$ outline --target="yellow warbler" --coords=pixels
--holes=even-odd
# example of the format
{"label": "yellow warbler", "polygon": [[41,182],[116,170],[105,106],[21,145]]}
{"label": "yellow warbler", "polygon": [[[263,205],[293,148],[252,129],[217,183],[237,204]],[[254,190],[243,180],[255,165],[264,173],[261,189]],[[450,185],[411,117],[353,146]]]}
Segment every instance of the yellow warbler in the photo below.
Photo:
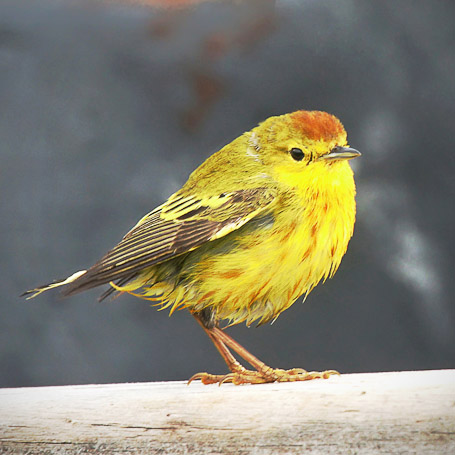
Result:
{"label": "yellow warbler", "polygon": [[[67,279],[33,289],[24,294],[33,297],[49,289],[64,285],[63,295],[70,295],[107,283],[112,286],[101,296],[100,300],[113,293],[127,292],[141,298],[159,302],[162,308],[178,309],[185,308],[197,319],[219,351],[231,371],[228,375],[196,374],[191,379],[201,379],[203,383],[253,383],[297,381],[330,376],[336,371],[308,372],[299,368],[288,370],[270,368],[237,343],[219,327],[219,320],[228,320],[231,324],[273,321],[301,295],[307,295],[320,281],[332,276],[338,267],[353,233],[355,218],[355,186],[352,171],[347,161],[361,154],[348,146],[345,129],[337,118],[325,112],[301,111],[269,118],[250,131],[245,133],[210,157],[191,174],[187,182],[164,203],[143,217],[110,252],[89,269],[75,273]],[[231,349],[252,365],[255,370],[247,370],[234,358]]]}

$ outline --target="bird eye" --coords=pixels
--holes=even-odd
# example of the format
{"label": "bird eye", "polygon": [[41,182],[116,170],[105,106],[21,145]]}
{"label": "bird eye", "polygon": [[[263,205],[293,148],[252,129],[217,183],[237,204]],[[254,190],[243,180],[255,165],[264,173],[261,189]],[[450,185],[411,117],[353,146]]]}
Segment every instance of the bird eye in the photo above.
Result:
{"label": "bird eye", "polygon": [[297,148],[292,148],[289,153],[293,159],[297,161],[301,161],[304,157],[305,156],[303,151],[301,149]]}

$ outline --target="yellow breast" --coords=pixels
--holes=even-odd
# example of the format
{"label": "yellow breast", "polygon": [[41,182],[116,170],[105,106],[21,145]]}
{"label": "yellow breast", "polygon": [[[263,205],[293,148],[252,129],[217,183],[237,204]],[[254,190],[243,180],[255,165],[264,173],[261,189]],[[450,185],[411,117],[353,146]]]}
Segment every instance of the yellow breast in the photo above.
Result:
{"label": "yellow breast", "polygon": [[193,252],[193,263],[185,294],[185,306],[196,311],[208,306],[214,311],[218,319],[228,319],[235,323],[244,321],[248,324],[255,320],[266,322],[276,317],[293,303],[300,295],[309,293],[319,281],[333,275],[340,263],[352,235],[355,218],[355,189],[352,171],[346,162],[334,168],[333,173],[326,176],[315,176],[311,185],[304,185],[284,194],[271,215],[252,223],[220,240],[218,245],[211,246],[209,255],[202,250]]}

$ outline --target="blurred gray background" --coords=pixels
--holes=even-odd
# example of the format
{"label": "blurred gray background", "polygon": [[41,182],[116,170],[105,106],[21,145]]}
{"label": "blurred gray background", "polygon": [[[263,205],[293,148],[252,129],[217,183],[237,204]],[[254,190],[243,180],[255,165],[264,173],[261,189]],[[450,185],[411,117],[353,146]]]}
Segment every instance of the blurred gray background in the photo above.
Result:
{"label": "blurred gray background", "polygon": [[229,332],[266,363],[284,368],[335,369],[345,372],[446,368],[455,367],[454,248],[454,140],[455,102],[454,3],[442,1],[365,2],[361,0],[179,2],[180,8],[163,8],[164,1],[127,2],[22,0],[0,0],[0,259],[2,288],[0,330],[0,387],[187,379],[196,371],[225,372],[226,368],[208,338],[187,312],[157,312],[145,302],[125,295],[112,302],[96,303],[101,288],[64,300],[54,291],[27,302],[17,296],[23,291],[89,266],[119,241],[138,219],[169,196],[206,157],[265,118],[302,108],[326,110],[340,117],[346,127],[351,145],[364,153],[354,164],[358,189],[358,214],[354,237],[336,276],[312,292],[305,304],[296,303],[272,325],[259,328],[233,327]]}

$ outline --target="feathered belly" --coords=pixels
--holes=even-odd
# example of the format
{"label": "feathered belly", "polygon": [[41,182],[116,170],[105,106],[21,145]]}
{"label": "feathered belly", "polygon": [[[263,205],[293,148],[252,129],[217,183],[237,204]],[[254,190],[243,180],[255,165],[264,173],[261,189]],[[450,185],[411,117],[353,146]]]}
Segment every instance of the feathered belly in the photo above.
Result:
{"label": "feathered belly", "polygon": [[205,251],[196,251],[191,253],[185,263],[184,269],[189,271],[183,278],[183,283],[187,283],[183,305],[196,312],[209,306],[218,319],[229,319],[233,324],[245,321],[249,324],[257,319],[261,324],[275,318],[303,294],[307,294],[316,286],[319,281],[333,275],[340,263],[352,234],[354,221],[346,217],[347,210],[337,210],[336,206],[322,211],[310,206],[293,217],[283,213],[279,217],[256,221],[222,239]]}

